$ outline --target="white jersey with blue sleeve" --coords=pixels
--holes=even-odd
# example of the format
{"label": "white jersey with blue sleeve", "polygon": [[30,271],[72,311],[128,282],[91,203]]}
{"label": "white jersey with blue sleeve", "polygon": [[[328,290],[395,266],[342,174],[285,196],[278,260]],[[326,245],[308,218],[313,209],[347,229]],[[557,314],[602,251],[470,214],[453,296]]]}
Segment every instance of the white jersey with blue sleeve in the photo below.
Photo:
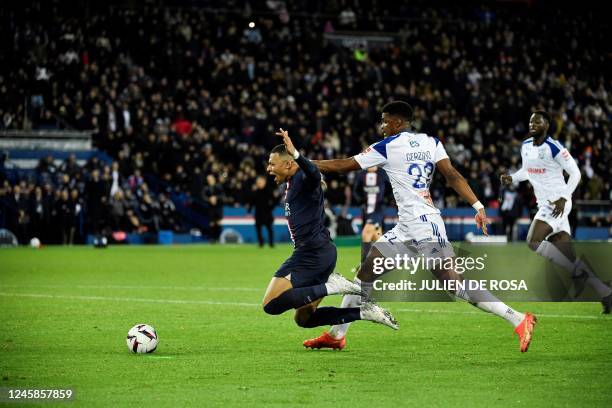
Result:
{"label": "white jersey with blue sleeve", "polygon": [[437,162],[448,157],[442,144],[437,138],[421,133],[402,132],[396,135],[388,137],[370,146],[354,158],[359,164],[364,169],[374,166],[381,166],[388,175],[399,211],[399,221],[404,223],[428,214],[439,214],[440,212],[433,204],[429,190]]}
{"label": "white jersey with blue sleeve", "polygon": [[[557,141],[548,135],[542,144],[535,146],[533,136],[523,142],[521,150],[522,168],[512,175],[513,182],[517,183],[528,179],[532,185],[539,206],[547,205],[549,201],[556,201],[560,196],[571,202],[573,193],[580,181],[580,171],[575,161],[569,152]],[[563,174],[564,169],[569,176],[567,183]]]}

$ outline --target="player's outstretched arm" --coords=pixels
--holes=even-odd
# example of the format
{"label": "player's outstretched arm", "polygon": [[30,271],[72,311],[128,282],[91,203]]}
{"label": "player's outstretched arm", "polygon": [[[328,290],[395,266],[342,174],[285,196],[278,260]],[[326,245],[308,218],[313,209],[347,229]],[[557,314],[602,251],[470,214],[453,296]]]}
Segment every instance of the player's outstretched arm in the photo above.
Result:
{"label": "player's outstretched arm", "polygon": [[352,157],[344,159],[320,160],[312,160],[313,164],[323,173],[328,173],[332,172],[337,173],[346,173],[357,170],[361,170],[361,167],[357,161]]}
{"label": "player's outstretched arm", "polygon": [[445,178],[448,184],[466,201],[476,209],[477,213],[475,217],[477,227],[482,230],[484,235],[488,235],[487,227],[488,221],[484,207],[480,202],[470,187],[465,179],[454,167],[451,163],[449,158],[440,160],[435,164]]}
{"label": "player's outstretched arm", "polygon": [[513,183],[518,183],[524,181],[528,179],[528,175],[527,170],[523,167],[521,167],[518,171],[511,175],[505,175],[505,174],[500,176],[500,181],[502,185],[509,185]]}

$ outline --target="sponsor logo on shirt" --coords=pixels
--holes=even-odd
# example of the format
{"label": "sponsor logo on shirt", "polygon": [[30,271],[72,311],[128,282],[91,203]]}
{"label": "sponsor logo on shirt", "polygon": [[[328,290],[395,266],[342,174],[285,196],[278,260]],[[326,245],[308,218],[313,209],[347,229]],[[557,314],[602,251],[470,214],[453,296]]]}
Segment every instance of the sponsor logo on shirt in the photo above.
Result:
{"label": "sponsor logo on shirt", "polygon": [[528,173],[533,174],[543,174],[547,171],[546,170],[545,168],[529,168],[527,169]]}
{"label": "sponsor logo on shirt", "polygon": [[415,147],[419,147],[419,143],[416,141],[413,140],[409,142],[410,146],[414,148]]}

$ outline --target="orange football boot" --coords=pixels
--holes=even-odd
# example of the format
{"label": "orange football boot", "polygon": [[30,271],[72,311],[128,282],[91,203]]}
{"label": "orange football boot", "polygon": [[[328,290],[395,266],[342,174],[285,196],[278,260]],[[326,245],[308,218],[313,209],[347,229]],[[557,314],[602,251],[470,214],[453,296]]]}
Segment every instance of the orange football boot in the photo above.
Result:
{"label": "orange football boot", "polygon": [[320,336],[312,339],[306,340],[303,343],[304,347],[314,349],[328,348],[342,350],[346,345],[346,338],[344,337],[338,340],[334,338],[326,332],[323,332]]}
{"label": "orange football boot", "polygon": [[514,331],[519,335],[520,347],[521,352],[525,352],[528,350],[532,337],[535,325],[537,321],[536,316],[530,313],[526,313],[525,317],[521,323],[516,327]]}

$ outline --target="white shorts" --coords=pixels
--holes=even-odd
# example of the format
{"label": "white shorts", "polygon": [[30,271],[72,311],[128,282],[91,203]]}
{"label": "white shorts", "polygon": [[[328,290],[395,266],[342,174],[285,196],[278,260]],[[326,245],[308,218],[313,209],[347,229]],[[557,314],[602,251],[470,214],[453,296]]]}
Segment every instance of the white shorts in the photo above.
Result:
{"label": "white shorts", "polygon": [[380,237],[376,242],[375,246],[381,253],[384,257],[395,257],[397,254],[414,253],[415,248],[418,253],[427,257],[438,258],[454,257],[454,251],[452,246],[447,237],[445,227],[440,214],[427,214],[405,223],[400,222],[393,228]]}
{"label": "white shorts", "polygon": [[539,207],[538,211],[535,216],[533,220],[539,220],[543,221],[549,225],[553,230],[549,236],[557,233],[562,231],[568,233],[571,237],[571,230],[568,217],[572,209],[572,205],[571,201],[566,201],[563,214],[555,218],[551,215],[554,209],[554,205],[547,203]]}

